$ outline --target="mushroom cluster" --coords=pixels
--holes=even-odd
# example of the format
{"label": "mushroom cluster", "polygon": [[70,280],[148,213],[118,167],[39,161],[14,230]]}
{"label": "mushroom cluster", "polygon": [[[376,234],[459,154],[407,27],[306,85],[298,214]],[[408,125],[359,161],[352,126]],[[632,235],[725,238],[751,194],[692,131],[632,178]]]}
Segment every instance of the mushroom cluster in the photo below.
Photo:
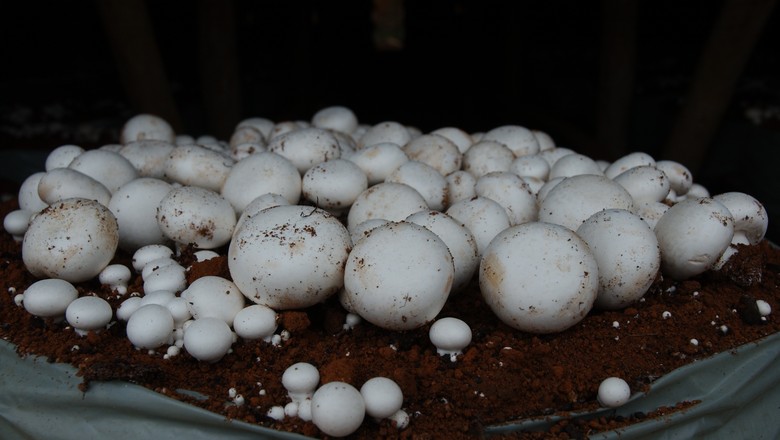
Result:
{"label": "mushroom cluster", "polygon": [[[126,322],[126,336],[134,347],[175,357],[182,349],[201,362],[216,362],[229,353],[236,338],[257,339],[280,346],[290,333],[277,333],[277,311],[307,308],[335,296],[347,312],[346,332],[363,321],[394,332],[430,326],[430,340],[439,353],[455,360],[471,341],[469,324],[451,317],[437,319],[449,297],[477,281],[485,301],[501,321],[523,332],[557,333],[579,323],[593,308],[622,309],[641,299],[659,273],[679,281],[722,266],[742,246],[762,241],[769,221],[763,205],[748,194],[733,192],[711,196],[682,164],[633,152],[609,164],[558,146],[548,134],[516,125],[503,125],[481,133],[469,133],[451,126],[425,133],[395,121],[363,125],[349,108],[334,105],[317,112],[310,121],[273,121],[257,117],[241,121],[228,141],[176,134],[164,120],[149,114],[132,117],[121,130],[121,142],[88,151],[73,145],[59,146],[48,155],[44,170],[28,177],[19,188],[19,208],[4,219],[4,228],[21,242],[25,266],[39,280],[18,297],[18,305],[40,317],[64,317],[78,333],[101,330],[117,319]],[[326,384],[310,397],[289,379],[295,405],[281,411],[311,418],[326,434],[345,435],[361,424],[364,412],[374,417],[395,417],[398,407],[374,396],[390,393],[387,383],[370,383],[358,406],[352,384]],[[188,284],[186,271],[176,256],[190,245],[200,260],[226,253],[231,278],[205,277]],[[89,291],[80,295],[71,284],[96,278],[124,300],[116,310]],[[117,250],[133,254],[132,268],[114,263]],[[128,282],[134,272],[143,279],[143,291],[129,291]],[[340,413],[353,406],[364,408],[352,415]]]}

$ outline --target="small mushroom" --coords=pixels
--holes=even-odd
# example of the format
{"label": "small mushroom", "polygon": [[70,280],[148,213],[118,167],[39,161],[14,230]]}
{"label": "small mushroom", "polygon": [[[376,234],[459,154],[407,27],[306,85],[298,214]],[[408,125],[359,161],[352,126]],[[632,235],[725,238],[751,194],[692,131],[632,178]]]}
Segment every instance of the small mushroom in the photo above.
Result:
{"label": "small mushroom", "polygon": [[365,404],[362,396],[358,390],[349,384],[337,381],[325,384],[314,393],[311,400],[312,422],[325,434],[336,437],[342,437],[353,433],[360,427],[365,416]]}
{"label": "small mushroom", "polygon": [[250,340],[262,339],[269,343],[273,335],[277,328],[277,313],[269,307],[259,304],[254,304],[245,307],[236,314],[233,321],[233,326],[234,330],[239,337]]}
{"label": "small mushroom", "polygon": [[400,410],[403,404],[403,393],[399,385],[391,379],[386,377],[373,377],[364,383],[360,389],[360,393],[364,399],[366,413],[370,416],[377,420],[388,418],[392,416]]}
{"label": "small mushroom", "polygon": [[184,347],[189,354],[200,361],[212,363],[216,362],[223,358],[231,348],[233,340],[233,335],[231,329],[223,319],[207,317],[193,320],[190,325],[186,327],[184,334]]}
{"label": "small mushroom", "polygon": [[98,330],[106,327],[114,314],[110,305],[105,299],[95,296],[85,296],[76,299],[69,303],[65,313],[67,321],[76,331],[81,336],[85,335],[90,331]]}
{"label": "small mushroom", "polygon": [[113,290],[117,292],[118,294],[123,295],[127,293],[127,284],[131,277],[131,272],[129,268],[122,264],[112,264],[105,267],[98,276],[98,279],[101,284],[108,285]]}
{"label": "small mushroom", "polygon": [[23,298],[23,305],[26,311],[33,315],[45,318],[54,317],[60,317],[64,315],[69,304],[78,298],[78,291],[71,283],[62,279],[53,278],[36,281],[32,284],[24,291]]}
{"label": "small mushroom", "polygon": [[463,321],[457,318],[451,317],[441,318],[434,322],[429,331],[429,337],[431,342],[437,349],[437,353],[441,356],[449,356],[451,361],[455,362],[458,355],[462,354],[463,349],[471,342],[472,336],[471,328]]}

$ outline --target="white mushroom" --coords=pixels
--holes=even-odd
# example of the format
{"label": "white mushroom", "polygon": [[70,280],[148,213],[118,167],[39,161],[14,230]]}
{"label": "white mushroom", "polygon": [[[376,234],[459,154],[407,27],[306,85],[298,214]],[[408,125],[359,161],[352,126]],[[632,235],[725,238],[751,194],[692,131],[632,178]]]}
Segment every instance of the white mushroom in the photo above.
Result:
{"label": "white mushroom", "polygon": [[403,150],[412,161],[417,161],[425,164],[435,169],[442,175],[447,175],[461,168],[462,158],[462,154],[456,145],[446,137],[434,134],[427,134],[415,138],[403,146]]}
{"label": "white mushroom", "polygon": [[164,177],[164,167],[170,153],[175,147],[174,143],[160,140],[140,140],[126,144],[119,150],[119,154],[128,159],[138,171],[139,175],[145,177],[151,177],[161,179]]}
{"label": "white mushroom", "polygon": [[298,170],[301,176],[315,164],[340,157],[340,148],[335,136],[328,131],[313,127],[294,130],[271,139],[267,146],[268,151],[278,154],[288,159]]}
{"label": "white mushroom", "polygon": [[511,227],[498,234],[483,253],[479,271],[479,283],[482,294],[491,310],[506,324],[519,330],[534,333],[550,333],[563,331],[581,321],[592,308],[598,292],[598,265],[588,245],[571,230],[556,224],[534,222]]}
{"label": "white mushroom", "polygon": [[363,148],[382,143],[390,142],[400,146],[406,145],[412,138],[408,129],[400,123],[393,121],[385,121],[370,127],[362,136],[359,141],[359,148]]}
{"label": "white mushroom", "polygon": [[10,212],[3,218],[3,228],[13,237],[16,242],[21,241],[29,226],[29,222],[36,213],[23,209],[19,209]]}
{"label": "white mushroom", "polygon": [[550,168],[548,179],[554,179],[560,177],[570,177],[580,175],[601,175],[603,174],[599,166],[594,160],[587,156],[576,153],[572,153],[559,158]]}
{"label": "white mushroom", "polygon": [[228,243],[232,235],[236,222],[236,216],[230,203],[218,193],[200,187],[187,186],[171,190],[161,199],[157,212],[157,222],[160,229],[165,236],[178,243],[185,245],[192,244],[201,249],[213,249]]}
{"label": "white mushroom", "polygon": [[164,165],[164,178],[189,186],[197,186],[217,192],[220,191],[234,163],[233,159],[222,154],[196,145],[177,146],[171,151]]}
{"label": "white mushroom", "polygon": [[354,112],[349,108],[342,106],[329,106],[321,109],[314,114],[311,122],[314,127],[325,129],[334,130],[345,133],[352,133],[358,128],[358,121]]}
{"label": "white mushroom", "polygon": [[664,172],[654,167],[643,165],[631,168],[615,177],[613,181],[621,185],[633,198],[635,205],[644,203],[661,202],[667,197],[671,188],[670,181]]}
{"label": "white mushroom", "polygon": [[488,173],[498,171],[508,171],[515,157],[511,150],[505,145],[497,141],[488,141],[484,140],[474,143],[463,155],[462,164],[463,170],[468,172],[477,177],[481,176]]}
{"label": "white mushroom", "polygon": [[170,258],[173,254],[173,250],[165,245],[159,244],[152,244],[143,246],[137,249],[133,255],[132,260],[133,268],[137,273],[141,273],[147,265],[148,263],[161,258]]}
{"label": "white mushroom", "polygon": [[429,338],[431,342],[437,349],[437,353],[441,356],[449,356],[451,361],[455,362],[458,355],[462,354],[463,349],[471,342],[472,334],[471,328],[463,321],[457,318],[451,317],[439,318],[434,322],[429,331]]}
{"label": "white mushroom", "polygon": [[150,244],[160,244],[168,241],[157,223],[157,210],[161,200],[171,191],[172,186],[166,182],[153,178],[142,177],[134,180],[120,187],[113,195],[107,206],[115,216],[119,227],[119,247],[125,250],[132,251]]}
{"label": "white mushroom", "polygon": [[505,145],[511,150],[515,157],[538,153],[540,150],[540,146],[536,137],[532,131],[524,127],[516,125],[504,125],[492,129],[484,134],[481,141],[490,140],[499,142]]}
{"label": "white mushroom", "polygon": [[508,171],[512,172],[522,177],[534,177],[544,181],[548,180],[550,170],[550,166],[546,160],[537,154],[535,155],[527,155],[516,158],[511,163]]}
{"label": "white mushroom", "polygon": [[588,244],[598,264],[599,288],[595,306],[605,309],[618,309],[626,307],[641,298],[647,291],[655,279],[660,267],[661,258],[658,240],[649,225],[639,217],[626,210],[608,209],[597,213],[588,218],[577,230],[577,234]]}
{"label": "white mushroom", "polygon": [[612,162],[604,171],[604,175],[609,178],[613,179],[624,172],[632,168],[639,166],[650,166],[655,167],[656,163],[654,159],[649,154],[642,152],[632,152]]}
{"label": "white mushroom", "polygon": [[243,308],[237,313],[233,320],[233,326],[234,330],[239,337],[249,340],[262,339],[269,343],[277,327],[277,313],[269,307],[259,304],[253,304]]}
{"label": "white mushroom", "polygon": [[386,178],[385,182],[405,184],[415,189],[425,200],[427,206],[431,209],[440,211],[444,209],[448,198],[448,185],[446,179],[433,167],[425,163],[414,160],[410,160],[399,167]]}
{"label": "white mushroom", "polygon": [[621,186],[608,178],[603,176],[585,174],[571,177],[565,179],[557,185],[541,200],[539,208],[539,221],[559,224],[575,231],[586,219],[596,212],[609,208],[633,210],[633,200],[629,193]]}
{"label": "white mushroom", "polygon": [[78,156],[85,152],[84,148],[77,145],[67,144],[58,147],[54,149],[47,155],[45,163],[45,170],[49,171],[55,168],[65,168]]}
{"label": "white mushroom", "polygon": [[38,188],[40,181],[46,174],[46,172],[38,172],[32,174],[25,179],[20,186],[17,199],[19,204],[20,209],[36,213],[39,212],[49,205],[41,199],[38,193]]}
{"label": "white mushroom", "polygon": [[450,206],[446,212],[446,214],[463,224],[473,235],[476,241],[479,254],[481,256],[491,240],[500,232],[510,226],[510,221],[506,211],[500,204],[489,198],[477,196],[471,199],[458,202]]}
{"label": "white mushroom", "polygon": [[412,213],[429,208],[427,202],[419,192],[410,186],[401,183],[385,182],[370,187],[361,193],[352,205],[348,214],[347,223],[350,230],[360,223],[373,218],[379,218],[392,221],[398,221],[402,220]]}
{"label": "white mushroom", "polygon": [[392,416],[400,410],[403,404],[403,393],[399,385],[391,379],[386,377],[373,377],[364,383],[360,389],[360,393],[365,403],[366,414],[378,420],[384,419]]}
{"label": "white mushroom", "polygon": [[364,147],[352,154],[348,159],[360,167],[367,174],[369,186],[382,182],[396,169],[409,160],[408,156],[403,151],[400,146],[394,143],[384,142]]}
{"label": "white mushroom", "polygon": [[105,299],[97,296],[84,296],[74,300],[67,306],[65,314],[67,322],[75,329],[78,334],[83,336],[89,332],[105,328],[111,320],[113,313],[111,306]]}
{"label": "white mushroom", "polygon": [[666,175],[669,180],[671,189],[674,191],[677,196],[684,196],[689,190],[693,183],[691,172],[683,165],[677,162],[669,160],[661,160],[656,162],[655,167]]}
{"label": "white mushroom", "polygon": [[471,199],[476,196],[476,177],[467,171],[460,170],[452,173],[446,176],[446,180],[448,185],[448,204],[450,205],[460,201]]}
{"label": "white mushroom", "polygon": [[92,150],[87,151],[73,159],[68,168],[78,171],[91,177],[102,184],[112,193],[113,193],[123,185],[137,178],[139,174],[133,164],[121,154],[103,149]]}
{"label": "white mushroom", "polygon": [[343,293],[346,297],[345,302],[361,317],[377,326],[392,330],[405,330],[417,328],[434,319],[444,305],[451,289],[454,276],[453,259],[445,243],[433,232],[416,224],[405,222],[391,222],[373,229],[368,235],[356,243],[346,262]]}
{"label": "white mushroom", "polygon": [[205,362],[213,363],[218,361],[224,357],[230,349],[233,341],[233,337],[231,329],[222,319],[205,317],[207,318],[192,320],[190,325],[186,327],[184,334],[184,347],[190,355],[199,360]]}
{"label": "white mushroom", "polygon": [[120,136],[122,145],[133,141],[142,140],[161,140],[172,143],[176,140],[174,131],[168,122],[157,116],[149,114],[139,114],[129,119],[124,125],[121,130]]}
{"label": "white mushroom", "polygon": [[365,416],[365,404],[359,391],[349,384],[337,381],[328,383],[319,388],[314,394],[311,401],[312,422],[324,433],[330,436],[339,437],[347,436],[357,430],[362,423]]}
{"label": "white mushroom", "polygon": [[511,172],[491,172],[478,178],[475,188],[477,196],[488,198],[497,202],[506,210],[510,225],[521,224],[536,220],[538,215],[536,198],[525,183],[522,178]]}
{"label": "white mushroom", "polygon": [[735,235],[742,234],[746,237],[748,242],[754,245],[760,242],[765,236],[768,226],[768,215],[763,205],[753,197],[747,194],[739,192],[728,192],[713,196],[713,199],[723,204],[731,213],[734,219],[734,229]]}
{"label": "white mushroom", "polygon": [[669,208],[659,220],[655,228],[661,251],[663,273],[674,279],[683,280],[699,274],[711,268],[728,247],[734,235],[734,220],[730,212],[723,204],[710,198],[684,200]]}
{"label": "white mushroom", "polygon": [[157,304],[148,304],[140,307],[133,311],[127,320],[126,331],[127,336],[130,341],[135,347],[143,349],[155,349],[160,347],[166,343],[171,337],[174,327],[174,320],[168,308]]}
{"label": "white mushroom", "polygon": [[474,142],[474,141],[470,134],[459,128],[455,127],[443,127],[430,132],[433,134],[444,136],[456,145],[461,153],[464,153]]}
{"label": "white mushroom", "polygon": [[286,158],[271,152],[262,152],[247,157],[236,163],[232,168],[225,181],[221,190],[221,195],[229,201],[237,213],[242,212],[245,207],[258,196],[269,193],[279,194],[286,198],[290,204],[297,204],[301,194],[301,176],[296,167]]}
{"label": "white mushroom", "polygon": [[256,215],[264,209],[276,206],[286,205],[290,205],[289,201],[283,196],[279,194],[268,193],[257,197],[250,202],[243,210],[236,224],[234,231],[239,229],[243,222]]}
{"label": "white mushroom", "polygon": [[368,179],[364,171],[353,162],[342,159],[335,159],[318,164],[307,170],[302,179],[302,192],[305,198],[311,201],[317,206],[323,209],[338,212],[350,207],[361,193],[368,188]]}
{"label": "white mushroom", "polygon": [[351,240],[345,227],[334,217],[325,211],[313,207],[290,205],[269,208],[246,220],[235,233],[228,251],[228,264],[233,280],[243,294],[254,303],[267,305],[275,309],[292,309],[308,307],[323,301],[338,291],[343,285],[344,264],[351,247]]}
{"label": "white mushroom", "polygon": [[458,291],[464,288],[471,280],[479,264],[479,255],[476,241],[472,233],[464,226],[453,218],[446,214],[435,210],[423,210],[406,217],[406,221],[420,225],[435,233],[447,246],[453,258],[455,274],[451,291]]}
{"label": "white mushroom", "polygon": [[33,315],[46,318],[51,317],[60,317],[64,315],[69,304],[78,298],[78,291],[71,283],[62,279],[52,278],[37,281],[32,284],[24,291],[23,298],[23,305],[26,311]]}
{"label": "white mushroom", "polygon": [[233,282],[224,278],[216,276],[204,276],[194,281],[180,294],[187,302],[187,307],[194,320],[208,317],[221,319],[231,327],[235,317],[245,306],[245,297]]}
{"label": "white mushroom", "polygon": [[99,274],[98,279],[101,284],[108,285],[113,290],[117,292],[118,294],[123,295],[127,292],[127,285],[131,277],[131,272],[129,268],[122,264],[112,264],[105,267]]}
{"label": "white mushroom", "polygon": [[50,205],[61,200],[73,198],[82,198],[96,201],[102,205],[107,206],[111,198],[111,192],[102,184],[96,180],[78,171],[67,168],[55,168],[43,175],[40,180],[38,186],[38,194],[41,200],[47,204]]}
{"label": "white mushroom", "polygon": [[244,119],[237,124],[236,129],[244,127],[249,127],[253,128],[259,132],[263,135],[266,141],[270,139],[272,131],[274,127],[274,122],[266,118],[258,117],[249,117],[251,118]]}
{"label": "white mushroom", "polygon": [[23,260],[30,273],[38,277],[60,278],[72,282],[85,281],[98,275],[113,257],[118,245],[118,227],[115,218],[106,207],[94,201],[76,198],[63,200],[52,205],[45,209],[32,220],[23,240],[22,249]]}

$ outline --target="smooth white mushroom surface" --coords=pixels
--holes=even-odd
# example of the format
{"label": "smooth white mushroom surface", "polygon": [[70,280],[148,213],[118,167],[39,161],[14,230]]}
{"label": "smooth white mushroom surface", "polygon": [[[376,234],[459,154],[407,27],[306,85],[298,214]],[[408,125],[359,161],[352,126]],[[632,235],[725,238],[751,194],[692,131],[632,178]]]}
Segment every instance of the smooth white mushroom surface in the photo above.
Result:
{"label": "smooth white mushroom surface", "polygon": [[119,247],[125,250],[133,251],[147,245],[167,243],[169,240],[160,228],[157,219],[157,213],[161,200],[174,188],[168,183],[159,179],[148,177],[142,177],[134,180],[120,187],[112,196],[107,206],[115,216],[119,229]]}
{"label": "smooth white mushroom surface", "polygon": [[507,228],[495,237],[483,253],[479,271],[479,286],[487,304],[500,319],[508,325],[522,331],[534,333],[550,333],[562,331],[581,321],[591,309],[597,297],[599,283],[597,261],[586,243],[572,231],[562,226],[548,223],[533,222]]}
{"label": "smooth white mushroom surface", "polygon": [[683,280],[704,272],[713,266],[728,247],[734,235],[734,220],[731,213],[722,203],[710,198],[684,200],[669,208],[656,224],[655,231],[661,250],[662,272],[674,279]]}
{"label": "smooth white mushroom surface", "polygon": [[358,429],[362,423],[365,416],[365,404],[359,391],[353,386],[347,383],[335,381],[325,384],[316,391],[312,397],[311,402],[312,422],[325,434],[336,437],[341,437],[349,435]]}
{"label": "smooth white mushroom surface", "polygon": [[540,203],[539,210],[539,221],[558,224],[575,231],[586,219],[596,212],[606,209],[633,209],[633,198],[624,188],[607,177],[596,175],[585,174],[566,178],[549,191]]}
{"label": "smooth white mushroom surface", "polygon": [[301,176],[297,168],[287,158],[271,152],[261,152],[242,159],[233,166],[224,183],[221,190],[222,196],[227,199],[239,214],[249,203],[257,197],[269,193],[280,194],[291,204],[296,204],[300,200],[301,192]]}
{"label": "smooth white mushroom surface", "polygon": [[433,320],[443,307],[450,292],[455,273],[452,257],[445,243],[433,232],[417,224],[406,222],[390,222],[372,230],[362,239],[356,243],[347,260],[344,277],[343,302],[348,303],[353,311],[376,326],[393,330],[405,330],[417,328]]}
{"label": "smooth white mushroom surface", "polygon": [[595,306],[606,309],[619,309],[624,308],[635,302],[645,294],[654,281],[660,268],[661,258],[659,244],[654,232],[644,220],[628,211],[624,210],[609,209],[597,213],[588,218],[576,231],[577,235],[587,243],[596,259],[598,266],[599,288]]}
{"label": "smooth white mushroom surface", "polygon": [[56,317],[63,316],[69,304],[73,301],[78,298],[78,291],[70,282],[60,279],[53,278],[36,281],[32,284],[24,291],[23,298],[23,305],[26,311],[33,315],[43,317]]}
{"label": "smooth white mushroom surface", "polygon": [[233,282],[224,278],[216,276],[204,276],[194,281],[180,294],[187,302],[187,307],[193,318],[198,319],[209,317],[221,319],[231,327],[235,317],[245,306],[245,297]]}

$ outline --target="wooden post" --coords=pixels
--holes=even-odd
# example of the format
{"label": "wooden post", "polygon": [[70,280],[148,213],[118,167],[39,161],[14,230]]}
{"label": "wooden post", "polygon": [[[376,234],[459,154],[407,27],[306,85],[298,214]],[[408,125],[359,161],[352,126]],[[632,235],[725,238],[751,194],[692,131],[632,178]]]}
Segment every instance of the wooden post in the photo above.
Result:
{"label": "wooden post", "polygon": [[101,0],[95,2],[99,11],[114,56],[117,69],[129,102],[137,112],[154,114],[167,120],[177,132],[181,130],[181,121],[165,72],[161,56],[155,38],[144,0]]}
{"label": "wooden post", "polygon": [[695,174],[701,166],[711,142],[728,107],[734,88],[761,30],[775,3],[775,0],[725,0],[721,11],[699,60],[688,95],[677,117],[668,141],[663,151],[662,158],[678,161],[686,166]]}
{"label": "wooden post", "polygon": [[228,140],[241,116],[240,80],[238,67],[234,4],[232,0],[201,0],[197,3],[198,11],[198,56],[201,90],[209,133],[220,139]]}
{"label": "wooden post", "polygon": [[602,0],[602,23],[598,109],[597,118],[597,134],[598,144],[604,159],[613,160],[627,153],[627,143],[630,120],[630,107],[634,92],[636,48],[636,30],[638,6],[638,0]]}

